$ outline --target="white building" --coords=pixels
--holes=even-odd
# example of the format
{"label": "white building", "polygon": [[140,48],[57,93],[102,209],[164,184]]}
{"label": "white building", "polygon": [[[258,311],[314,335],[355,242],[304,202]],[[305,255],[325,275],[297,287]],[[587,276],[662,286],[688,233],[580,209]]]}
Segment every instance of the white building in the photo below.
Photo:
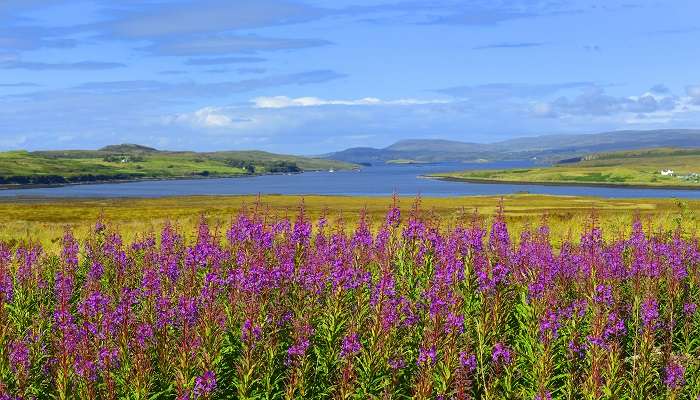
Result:
{"label": "white building", "polygon": [[674,175],[674,171],[669,169],[665,169],[667,170],[661,170],[660,173],[663,176],[672,176]]}

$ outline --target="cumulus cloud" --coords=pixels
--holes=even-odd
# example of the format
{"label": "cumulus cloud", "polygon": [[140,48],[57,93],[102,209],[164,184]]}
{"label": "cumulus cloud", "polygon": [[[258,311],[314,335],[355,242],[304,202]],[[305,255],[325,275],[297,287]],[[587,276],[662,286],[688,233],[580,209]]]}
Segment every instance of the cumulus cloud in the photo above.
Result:
{"label": "cumulus cloud", "polygon": [[331,100],[314,97],[304,97],[292,98],[285,96],[276,96],[272,97],[258,97],[252,100],[256,108],[274,108],[305,107],[313,107],[333,105],[356,106],[396,105],[443,104],[449,102],[445,100],[430,100],[412,99],[384,100],[372,97],[368,97],[352,100]]}
{"label": "cumulus cloud", "polygon": [[165,118],[164,122],[169,123],[185,123],[190,125],[208,128],[221,128],[230,126],[234,123],[234,119],[224,114],[222,109],[214,107],[205,107],[190,113],[178,114],[174,116]]}
{"label": "cumulus cloud", "polygon": [[602,116],[623,113],[650,113],[663,110],[672,110],[676,105],[676,99],[672,97],[664,97],[658,98],[648,93],[640,96],[620,97],[608,95],[600,88],[587,90],[574,98],[564,97],[560,97],[544,106],[540,103],[532,110],[537,114],[552,117],[565,115]]}

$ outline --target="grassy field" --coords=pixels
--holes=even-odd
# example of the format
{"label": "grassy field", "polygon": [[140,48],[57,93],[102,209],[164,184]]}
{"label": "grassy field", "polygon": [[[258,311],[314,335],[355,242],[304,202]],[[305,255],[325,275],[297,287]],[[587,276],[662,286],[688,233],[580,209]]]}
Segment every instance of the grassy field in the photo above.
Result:
{"label": "grassy field", "polygon": [[231,176],[249,174],[299,172],[313,170],[342,169],[353,168],[351,164],[328,160],[294,156],[281,155],[258,151],[240,151],[201,153],[191,152],[168,152],[135,145],[110,146],[96,151],[75,150],[71,151],[45,151],[37,152],[15,151],[0,153],[0,184],[54,184],[93,181],[216,176]]}
{"label": "grassy field", "polygon": [[[392,203],[392,198],[323,196],[221,196],[196,196],[153,199],[72,199],[66,200],[34,199],[0,200],[0,240],[38,240],[49,246],[59,243],[66,226],[73,228],[79,233],[86,233],[99,217],[116,224],[127,237],[160,230],[166,221],[174,222],[193,234],[200,217],[204,214],[213,225],[225,230],[233,217],[243,210],[257,207],[268,210],[272,216],[295,218],[303,202],[306,213],[314,219],[325,214],[332,223],[342,218],[350,228],[360,213],[365,212],[372,223],[378,225]],[[543,216],[547,218],[553,232],[561,237],[577,237],[592,215],[596,216],[608,234],[622,234],[636,215],[659,228],[673,229],[681,218],[686,230],[693,233],[697,228],[696,216],[700,211],[700,201],[679,201],[671,199],[647,199],[622,200],[576,197],[563,197],[532,195],[511,195],[502,198],[507,220],[512,224],[514,236],[526,227],[540,223]],[[501,198],[492,196],[473,196],[475,197],[425,198],[420,200],[420,211],[430,215],[444,227],[472,219],[475,209],[483,217],[491,217],[496,211]],[[398,199],[405,217],[416,198],[404,197]]]}
{"label": "grassy field", "polygon": [[[466,171],[434,175],[435,177],[454,180],[507,182],[518,183],[573,184],[627,186],[678,187],[700,188],[700,161],[700,149],[679,149],[665,148],[597,154],[585,157],[549,167],[496,170]],[[661,170],[674,170],[673,175],[665,176],[661,174]]]}

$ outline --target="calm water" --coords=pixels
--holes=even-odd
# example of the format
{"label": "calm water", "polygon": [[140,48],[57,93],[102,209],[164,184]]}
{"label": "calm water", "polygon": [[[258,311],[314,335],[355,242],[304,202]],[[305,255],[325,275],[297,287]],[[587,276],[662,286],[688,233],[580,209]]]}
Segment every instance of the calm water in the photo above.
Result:
{"label": "calm water", "polygon": [[293,175],[274,175],[238,178],[150,181],[108,184],[92,184],[45,188],[0,190],[0,197],[30,196],[61,197],[156,197],[186,195],[280,194],[366,195],[386,196],[396,192],[402,195],[420,195],[428,197],[467,195],[492,195],[525,192],[537,194],[592,196],[615,198],[700,198],[700,190],[632,189],[595,187],[460,183],[421,178],[425,174],[470,169],[512,168],[530,166],[531,162],[501,162],[499,163],[473,164],[446,163],[423,165],[387,165],[364,167],[361,171],[315,172]]}

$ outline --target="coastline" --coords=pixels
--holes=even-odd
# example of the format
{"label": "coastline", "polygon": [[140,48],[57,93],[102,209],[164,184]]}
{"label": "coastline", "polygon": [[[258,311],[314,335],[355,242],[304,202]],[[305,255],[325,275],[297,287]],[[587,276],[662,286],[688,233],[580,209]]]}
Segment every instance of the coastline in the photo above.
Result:
{"label": "coastline", "polygon": [[325,170],[317,169],[319,170],[308,170],[299,172],[281,173],[265,173],[243,174],[219,175],[212,175],[206,176],[196,175],[190,176],[150,177],[127,179],[103,180],[49,184],[0,184],[0,191],[7,190],[12,190],[44,188],[51,188],[82,185],[105,184],[118,184],[139,182],[156,181],[185,180],[225,179],[232,178],[245,178],[270,175],[274,175],[301,174],[311,172],[320,172]]}
{"label": "coastline", "polygon": [[525,186],[529,185],[540,186],[569,186],[613,188],[624,189],[647,189],[670,190],[677,190],[700,191],[700,185],[695,186],[681,185],[665,185],[625,184],[586,182],[566,182],[534,181],[530,182],[524,181],[518,181],[491,179],[471,178],[463,178],[450,176],[430,175],[422,175],[423,178],[454,182],[493,184],[499,184],[520,185]]}

